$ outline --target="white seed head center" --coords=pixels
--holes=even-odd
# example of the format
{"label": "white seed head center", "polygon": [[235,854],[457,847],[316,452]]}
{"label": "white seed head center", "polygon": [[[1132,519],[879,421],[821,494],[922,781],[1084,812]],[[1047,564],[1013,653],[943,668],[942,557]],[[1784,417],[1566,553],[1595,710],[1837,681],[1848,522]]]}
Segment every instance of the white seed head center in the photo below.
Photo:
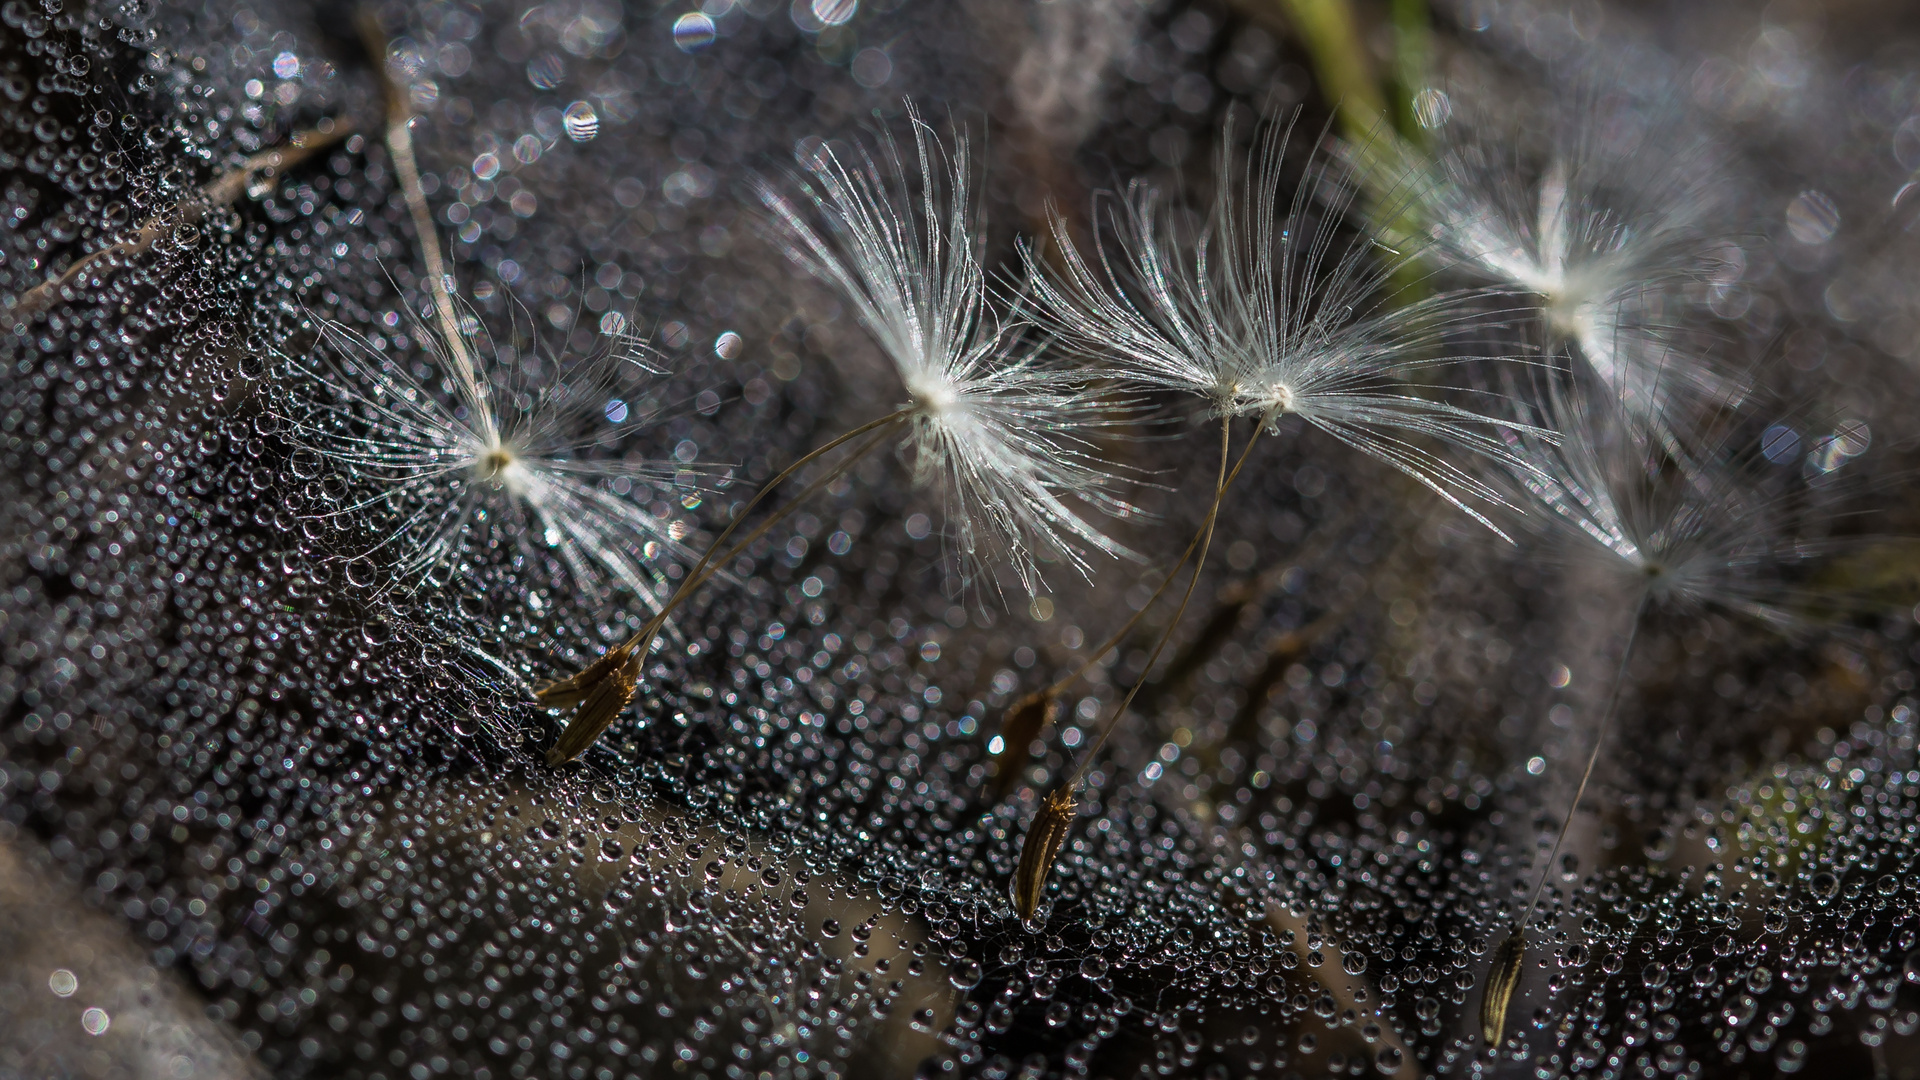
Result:
{"label": "white seed head center", "polygon": [[482,450],[473,461],[472,470],[476,478],[503,488],[516,495],[523,493],[526,487],[527,474],[526,467],[513,447],[504,443],[497,443]]}
{"label": "white seed head center", "polygon": [[921,377],[911,381],[907,387],[917,409],[932,418],[953,412],[962,405],[962,398],[951,381],[937,377]]}

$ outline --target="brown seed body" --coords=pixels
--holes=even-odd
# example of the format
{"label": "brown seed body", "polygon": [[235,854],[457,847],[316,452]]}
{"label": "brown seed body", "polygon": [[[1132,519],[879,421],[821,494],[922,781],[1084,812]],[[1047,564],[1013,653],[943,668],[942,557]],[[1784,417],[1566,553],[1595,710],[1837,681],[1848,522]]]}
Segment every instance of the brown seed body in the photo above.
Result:
{"label": "brown seed body", "polygon": [[1515,929],[1496,949],[1481,1007],[1482,1032],[1488,1046],[1497,1046],[1503,1039],[1507,1011],[1519,984],[1524,965],[1526,946],[1523,932]]}
{"label": "brown seed body", "polygon": [[1039,906],[1049,872],[1070,830],[1077,808],[1072,786],[1063,786],[1048,794],[1043,800],[1028,829],[1010,891],[1018,915],[1024,921],[1032,919]]}
{"label": "brown seed body", "polygon": [[572,708],[584,700],[592,688],[606,678],[614,669],[625,665],[634,650],[624,645],[609,651],[590,665],[574,675],[567,678],[548,683],[536,690],[536,699],[545,707],[557,710]]}
{"label": "brown seed body", "polygon": [[1005,714],[1000,731],[1004,745],[997,758],[997,770],[994,780],[996,802],[1004,800],[1017,783],[1032,742],[1047,725],[1053,721],[1059,710],[1059,698],[1046,691],[1040,691],[1022,698]]}
{"label": "brown seed body", "polygon": [[578,709],[547,756],[550,764],[559,765],[582,754],[631,702],[636,693],[640,675],[641,658],[635,649],[624,646],[613,650],[576,675],[547,686],[536,692],[540,702],[550,708],[561,709],[576,705]]}

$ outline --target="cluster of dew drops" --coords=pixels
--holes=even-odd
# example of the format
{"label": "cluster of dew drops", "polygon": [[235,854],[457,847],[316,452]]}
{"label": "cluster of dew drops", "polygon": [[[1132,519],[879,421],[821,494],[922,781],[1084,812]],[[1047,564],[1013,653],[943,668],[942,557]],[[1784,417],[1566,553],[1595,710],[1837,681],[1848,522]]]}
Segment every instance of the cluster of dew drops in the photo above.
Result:
{"label": "cluster of dew drops", "polygon": [[[1634,806],[1617,866],[1553,868],[1507,1042],[1482,1046],[1474,1018],[1489,949],[1532,873],[1502,814],[1524,813],[1523,770],[1464,754],[1445,720],[1396,719],[1416,700],[1465,714],[1441,654],[1400,676],[1368,662],[1369,629],[1275,667],[1243,652],[1194,676],[1215,688],[1253,681],[1287,712],[1269,745],[1203,752],[1233,720],[1197,708],[1205,686],[1166,706],[1185,723],[1126,736],[1065,852],[1039,925],[1015,921],[1005,895],[1026,810],[982,799],[990,716],[1039,677],[1060,625],[980,618],[911,578],[938,553],[901,526],[914,504],[884,467],[856,476],[758,557],[764,573],[685,617],[688,648],[657,661],[636,715],[608,736],[609,764],[562,773],[537,765],[524,679],[634,614],[571,597],[562,568],[481,536],[444,589],[398,597],[328,558],[353,543],[354,478],[317,476],[263,402],[295,392],[262,357],[310,345],[315,310],[406,348],[393,281],[413,287],[408,228],[377,143],[360,136],[165,235],[9,336],[1,385],[0,838],[45,852],[44,867],[124,923],[153,961],[276,1074],[329,1076],[878,1075],[1660,1075],[1745,1063],[1758,1075],[1882,1057],[1919,1029],[1912,704],[1898,695],[1760,773],[1682,805]],[[714,392],[667,432],[715,451],[819,441],[809,419],[839,389],[807,373],[833,344],[831,320],[751,325],[788,281],[716,192],[715,172],[862,106],[827,84],[869,42],[945,18],[909,7],[850,24],[852,5],[711,4],[695,27],[585,1],[513,21],[498,10],[428,4],[401,19],[446,99],[417,102],[437,124],[485,86],[533,86],[539,101],[468,109],[469,135],[523,166],[484,181],[461,157],[456,251],[558,307],[651,297],[672,348],[704,324],[748,326],[765,354],[700,362],[688,382]],[[372,115],[379,99],[364,71],[243,6],[6,2],[0,78],[9,294],[38,285],[60,258],[172,208],[237,158],[329,116]],[[1187,87],[1214,25],[1205,14],[1150,26],[1113,153],[1123,160],[1211,122],[1152,86]],[[628,262],[573,281],[588,252],[556,212],[595,166],[531,168],[574,142],[605,149],[625,130],[634,159],[582,214],[613,213]],[[1333,498],[1366,499],[1301,457],[1259,494],[1275,510],[1234,543],[1294,541]],[[1354,591],[1339,571],[1286,574],[1246,618],[1297,627]],[[1272,41],[1244,35],[1221,45],[1241,90],[1298,80],[1274,68]],[[717,34],[741,60],[689,59]],[[1494,610],[1484,620],[1519,641],[1522,615]],[[1390,539],[1346,536],[1353,560]],[[1514,649],[1474,650],[1501,675]],[[662,514],[695,509],[663,490]]]}

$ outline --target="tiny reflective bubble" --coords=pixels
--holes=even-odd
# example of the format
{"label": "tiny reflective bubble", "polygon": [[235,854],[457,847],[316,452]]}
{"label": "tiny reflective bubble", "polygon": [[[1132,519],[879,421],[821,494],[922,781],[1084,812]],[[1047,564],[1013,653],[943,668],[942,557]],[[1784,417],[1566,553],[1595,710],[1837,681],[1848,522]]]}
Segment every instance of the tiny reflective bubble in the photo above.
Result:
{"label": "tiny reflective bubble", "polygon": [[1869,426],[1863,421],[1851,419],[1844,420],[1836,426],[1832,438],[1836,452],[1848,458],[1858,456],[1866,451],[1871,444],[1871,432]]}
{"label": "tiny reflective bubble", "polygon": [[563,125],[571,141],[582,143],[592,140],[598,133],[599,122],[597,114],[591,105],[584,101],[575,101],[566,108],[563,118]]}
{"label": "tiny reflective bubble", "polygon": [[81,1019],[82,1028],[90,1035],[97,1036],[104,1034],[110,1026],[111,1018],[105,1010],[97,1007],[90,1007],[83,1012]]}
{"label": "tiny reflective bubble", "polygon": [[1776,424],[1767,428],[1761,438],[1762,453],[1768,461],[1777,464],[1784,463],[1792,459],[1799,447],[1801,440],[1799,434],[1793,429],[1785,425]]}
{"label": "tiny reflective bubble", "polygon": [[672,34],[675,45],[684,52],[692,53],[704,48],[713,42],[717,35],[715,24],[709,16],[700,12],[691,12],[681,16],[674,22]]}
{"label": "tiny reflective bubble", "polygon": [[1416,120],[1423,129],[1432,130],[1445,125],[1452,116],[1453,110],[1451,100],[1445,92],[1435,88],[1426,88],[1417,92],[1413,98],[1413,109]]}
{"label": "tiny reflective bubble", "polygon": [[78,985],[77,977],[69,970],[62,968],[52,972],[48,981],[49,990],[56,995],[63,998],[68,997],[76,992]]}
{"label": "tiny reflective bubble", "polygon": [[821,23],[827,26],[838,26],[849,22],[858,11],[858,0],[812,0],[811,11],[814,17]]}
{"label": "tiny reflective bubble", "polygon": [[529,82],[538,89],[549,90],[559,86],[566,78],[566,63],[559,55],[552,52],[543,52],[528,62],[526,66],[526,75]]}
{"label": "tiny reflective bubble", "polygon": [[724,360],[734,360],[740,356],[744,348],[744,342],[740,335],[733,331],[726,331],[717,336],[714,345],[714,351],[717,357]]}
{"label": "tiny reflective bubble", "polygon": [[1805,190],[1795,197],[1786,210],[1786,222],[1789,232],[1796,241],[1811,246],[1823,245],[1836,234],[1841,222],[1841,215],[1837,206],[1829,196],[1817,190]]}
{"label": "tiny reflective bubble", "polygon": [[893,72],[892,61],[887,52],[877,47],[867,47],[858,52],[849,65],[849,71],[856,83],[867,89],[876,89],[888,82]]}

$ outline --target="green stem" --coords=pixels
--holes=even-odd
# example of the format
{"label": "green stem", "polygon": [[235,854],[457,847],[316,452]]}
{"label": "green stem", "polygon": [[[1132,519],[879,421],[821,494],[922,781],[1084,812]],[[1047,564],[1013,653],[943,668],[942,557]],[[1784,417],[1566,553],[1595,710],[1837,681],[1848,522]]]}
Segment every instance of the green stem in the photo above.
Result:
{"label": "green stem", "polygon": [[1426,133],[1417,116],[1416,96],[1426,85],[1431,47],[1431,22],[1427,0],[1391,0],[1391,14],[1395,45],[1394,68],[1391,88],[1394,126],[1401,136],[1416,147],[1425,147]]}
{"label": "green stem", "polygon": [[1387,111],[1385,99],[1372,72],[1349,0],[1279,0],[1309,53],[1322,94],[1337,109],[1344,133],[1351,139],[1363,140],[1376,130]]}

